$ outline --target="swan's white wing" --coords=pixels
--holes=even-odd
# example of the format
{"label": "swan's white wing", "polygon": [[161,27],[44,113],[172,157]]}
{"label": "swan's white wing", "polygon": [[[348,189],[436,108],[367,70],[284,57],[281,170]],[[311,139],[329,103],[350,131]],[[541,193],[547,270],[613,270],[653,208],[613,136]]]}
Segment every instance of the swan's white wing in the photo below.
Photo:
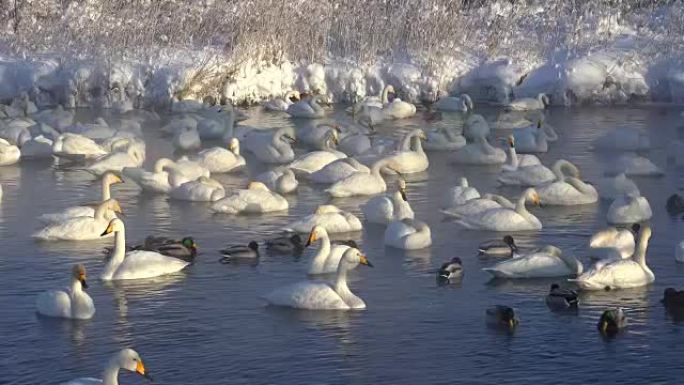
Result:
{"label": "swan's white wing", "polygon": [[557,257],[547,255],[543,253],[534,253],[529,255],[511,259],[500,263],[490,268],[485,268],[482,270],[491,273],[494,277],[507,278],[533,278],[552,277],[567,276],[571,273],[564,261]]}
{"label": "swan's white wing", "polygon": [[137,279],[149,278],[174,273],[179,271],[186,267],[189,263],[182,260],[166,256],[156,252],[148,251],[133,251],[126,254],[124,260],[118,268],[112,278],[114,280]]}
{"label": "swan's white wing", "polygon": [[44,214],[38,217],[39,221],[46,224],[61,222],[65,221],[71,218],[80,217],[93,217],[95,212],[94,208],[87,206],[74,206],[57,213]]}
{"label": "swan's white wing", "polygon": [[[92,217],[77,217],[68,219],[63,222],[50,224],[33,235],[34,238],[45,240],[89,240],[100,239],[102,233],[106,228],[109,221],[105,219],[103,220],[97,220]],[[109,238],[114,234],[108,234]]]}
{"label": "swan's white wing", "polygon": [[72,380],[68,382],[60,384],[61,385],[102,385],[103,381],[99,379],[91,378],[77,378],[79,379]]}
{"label": "swan's white wing", "polygon": [[283,306],[301,309],[320,310],[345,309],[349,309],[349,307],[342,299],[327,283],[323,283],[304,281],[287,286],[276,290],[264,297],[271,305]]}
{"label": "swan's white wing", "polygon": [[39,294],[36,301],[37,312],[43,315],[52,317],[71,318],[71,300],[68,294],[64,291],[55,290],[51,290]]}
{"label": "swan's white wing", "polygon": [[385,196],[379,196],[371,199],[365,204],[362,207],[362,211],[367,222],[381,224],[387,224],[393,217],[394,211],[393,204],[389,198]]}

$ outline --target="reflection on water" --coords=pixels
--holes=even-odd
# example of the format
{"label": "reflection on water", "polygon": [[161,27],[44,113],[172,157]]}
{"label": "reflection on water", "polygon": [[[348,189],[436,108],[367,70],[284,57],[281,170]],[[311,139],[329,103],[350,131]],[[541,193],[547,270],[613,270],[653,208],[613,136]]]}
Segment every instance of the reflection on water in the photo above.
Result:
{"label": "reflection on water", "polygon": [[[522,189],[497,186],[498,168],[453,165],[449,153],[431,153],[429,172],[408,177],[408,196],[417,217],[432,228],[433,245],[429,250],[405,251],[384,247],[384,226],[368,225],[361,232],[334,235],[332,239],[352,239],[359,243],[376,268],[358,268],[349,275],[350,289],[366,301],[368,310],[356,312],[305,312],[267,307],[261,296],[279,287],[305,279],[311,249],[299,257],[262,254],[258,264],[220,264],[218,250],[227,244],[244,244],[280,233],[288,224],[332,200],[317,186],[302,182],[297,193],[287,196],[291,208],[281,213],[242,216],[214,215],[207,204],[171,201],[165,195],[140,195],[133,182],[113,186],[113,194],[124,206],[128,243],[140,242],[148,235],[193,236],[201,250],[196,263],[180,274],[139,282],[101,283],[96,280],[105,263],[100,248],[113,245],[113,239],[84,242],[34,242],[29,236],[40,227],[37,216],[100,198],[99,185],[89,173],[43,162],[23,162],[18,166],[0,167],[4,196],[0,206],[0,283],[1,333],[0,366],[3,380],[18,384],[58,383],[84,375],[97,375],[112,352],[125,346],[136,347],[160,384],[263,384],[286,383],[346,384],[538,383],[585,384],[610,375],[610,383],[678,383],[684,370],[672,365],[672,357],[682,355],[682,318],[666,311],[659,301],[666,286],[682,288],[684,268],[673,263],[673,246],[683,235],[683,220],[666,216],[663,203],[671,193],[684,186],[684,171],[667,163],[663,151],[682,125],[677,108],[592,108],[547,111],[547,121],[556,127],[561,139],[539,158],[547,165],[562,157],[578,165],[584,179],[596,184],[619,154],[599,154],[589,150],[592,141],[616,126],[648,129],[655,149],[645,154],[668,173],[664,178],[637,178],[641,191],[652,202],[654,232],[647,260],[657,278],[652,286],[630,290],[582,293],[578,312],[550,312],[543,300],[552,282],[569,285],[564,279],[520,280],[494,280],[481,269],[501,260],[476,255],[480,242],[502,238],[503,234],[465,230],[438,212],[445,191],[464,176],[482,193],[491,192],[515,198]],[[530,208],[544,223],[543,231],[514,233],[517,244],[525,251],[545,244],[556,245],[588,265],[593,252],[587,248],[587,237],[604,226],[609,202],[601,202],[589,206]],[[45,319],[35,316],[34,299],[40,291],[60,287],[75,262],[85,263],[91,280],[89,291],[96,305],[96,316],[87,323]],[[513,334],[485,328],[485,308],[502,303],[516,308],[522,321]],[[626,308],[629,327],[611,341],[603,341],[595,327],[602,310],[619,306]],[[147,168],[158,158],[173,156],[169,138],[160,138],[154,129],[166,121],[146,123]],[[244,124],[258,128],[306,125],[304,121],[294,123],[282,115],[251,111],[252,117]],[[455,256],[463,259],[464,277],[443,286],[435,280],[438,267]],[[268,169],[265,165],[251,164],[244,173],[217,176],[228,192],[245,187],[250,176]],[[399,140],[404,132],[427,124],[419,117],[377,127],[382,136]],[[366,199],[357,197],[331,201],[344,209],[361,216],[359,206]],[[444,120],[433,124],[461,126],[460,114],[444,114]],[[489,121],[497,120],[498,111],[490,107],[481,109]],[[492,131],[493,140],[506,137],[511,130]],[[332,120],[350,121],[343,112],[336,111]],[[391,187],[398,176],[391,174],[387,179]],[[81,111],[88,119],[95,113]]]}

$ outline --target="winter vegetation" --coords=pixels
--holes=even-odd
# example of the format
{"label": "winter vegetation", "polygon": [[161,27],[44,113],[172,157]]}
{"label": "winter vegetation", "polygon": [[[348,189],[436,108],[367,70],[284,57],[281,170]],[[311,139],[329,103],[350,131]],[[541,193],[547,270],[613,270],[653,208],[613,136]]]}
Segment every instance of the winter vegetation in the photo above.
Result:
{"label": "winter vegetation", "polygon": [[684,3],[673,0],[529,0],[525,1],[447,0],[226,0],[0,0],[0,91],[0,100],[11,98],[23,90],[62,103],[66,95],[77,94],[77,105],[93,105],[98,96],[115,86],[126,89],[126,94],[141,105],[164,104],[175,98],[228,98],[235,102],[253,102],[294,89],[321,91],[336,101],[376,93],[388,82],[399,88],[405,98],[435,100],[439,91],[454,93],[466,91],[478,98],[502,103],[511,97],[548,92],[554,104],[646,102],[651,101],[684,102]]}

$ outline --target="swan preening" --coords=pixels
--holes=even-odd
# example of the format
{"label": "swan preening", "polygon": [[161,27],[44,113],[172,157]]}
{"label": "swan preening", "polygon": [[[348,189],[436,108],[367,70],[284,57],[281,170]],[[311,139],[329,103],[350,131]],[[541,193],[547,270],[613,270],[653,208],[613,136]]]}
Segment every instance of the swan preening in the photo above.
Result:
{"label": "swan preening", "polygon": [[373,266],[359,250],[354,248],[348,248],[344,253],[337,268],[334,283],[305,281],[277,289],[264,297],[272,305],[311,310],[361,310],[366,308],[365,302],[351,291],[347,284],[347,273],[360,264],[371,267]]}
{"label": "swan preening", "polygon": [[[598,201],[598,191],[590,184],[581,180],[579,170],[575,165],[565,160],[558,160],[553,167],[553,172],[556,177],[556,181],[536,187],[538,193],[542,204],[568,206],[594,203]],[[570,175],[565,174],[566,170]]]}
{"label": "swan preening", "polygon": [[583,270],[583,266],[576,258],[566,255],[559,249],[553,246],[546,246],[526,254],[516,256],[508,260],[501,262],[490,268],[484,268],[483,270],[498,278],[540,278],[568,276],[581,274]]}

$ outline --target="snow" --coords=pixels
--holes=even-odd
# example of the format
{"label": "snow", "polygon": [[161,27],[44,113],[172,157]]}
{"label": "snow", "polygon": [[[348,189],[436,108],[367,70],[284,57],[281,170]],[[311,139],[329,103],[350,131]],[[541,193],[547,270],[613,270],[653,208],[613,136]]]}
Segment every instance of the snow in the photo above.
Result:
{"label": "snow", "polygon": [[[562,0],[532,1],[520,4],[502,0],[489,2],[481,6],[444,7],[439,0],[426,0],[410,12],[399,7],[381,10],[351,1],[344,9],[334,0],[329,7],[307,0],[273,9],[271,2],[252,0],[252,11],[239,6],[226,8],[212,1],[177,0],[177,6],[156,16],[156,27],[148,30],[131,16],[156,11],[152,3],[106,7],[98,0],[60,4],[51,0],[36,0],[34,13],[23,16],[32,23],[8,28],[0,39],[0,102],[7,102],[26,90],[39,107],[50,105],[112,107],[118,102],[129,101],[136,107],[168,107],[174,99],[226,98],[235,103],[256,103],[294,89],[319,92],[335,102],[356,100],[367,95],[378,95],[386,84],[392,84],[403,99],[414,101],[435,101],[439,91],[468,94],[477,102],[508,103],[511,99],[547,93],[554,105],[635,103],[650,101],[684,103],[684,4],[679,2],[656,6],[636,6],[636,1],[595,2],[584,8]],[[236,29],[225,30],[222,20],[231,20]],[[272,18],[256,24],[254,17]],[[247,32],[253,39],[239,40]]]}

